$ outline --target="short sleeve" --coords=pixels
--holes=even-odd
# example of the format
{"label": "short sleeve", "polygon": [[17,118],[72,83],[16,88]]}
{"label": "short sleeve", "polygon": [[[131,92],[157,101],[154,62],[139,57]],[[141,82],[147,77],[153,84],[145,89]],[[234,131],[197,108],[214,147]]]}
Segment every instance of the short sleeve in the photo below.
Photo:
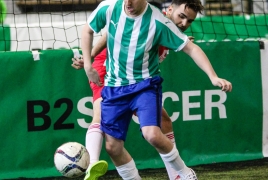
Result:
{"label": "short sleeve", "polygon": [[110,5],[106,2],[108,1],[102,1],[99,5],[90,15],[87,22],[89,26],[93,31],[97,33],[99,32],[105,27],[106,23],[106,12],[109,6]]}

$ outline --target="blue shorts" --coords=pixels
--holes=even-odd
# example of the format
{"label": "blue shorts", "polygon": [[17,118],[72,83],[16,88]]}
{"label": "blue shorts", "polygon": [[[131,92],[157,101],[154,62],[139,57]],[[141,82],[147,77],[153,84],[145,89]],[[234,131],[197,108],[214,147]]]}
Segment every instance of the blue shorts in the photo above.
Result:
{"label": "blue shorts", "polygon": [[139,119],[140,124],[140,128],[147,126],[156,126],[160,127],[161,116],[162,102],[162,86],[161,86],[163,79],[159,76],[155,76],[157,77],[150,78],[136,84],[129,85],[125,86],[115,87],[111,87],[105,86],[102,91],[102,96],[103,100],[101,103],[101,130],[107,134],[115,138],[120,139],[125,141],[129,125],[132,118],[133,112],[137,112],[136,113]]}

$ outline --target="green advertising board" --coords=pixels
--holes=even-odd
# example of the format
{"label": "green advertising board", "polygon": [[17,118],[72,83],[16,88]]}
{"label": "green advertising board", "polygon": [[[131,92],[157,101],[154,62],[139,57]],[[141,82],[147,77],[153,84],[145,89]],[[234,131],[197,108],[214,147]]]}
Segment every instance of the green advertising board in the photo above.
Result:
{"label": "green advertising board", "polygon": [[262,157],[262,113],[262,87],[259,42],[219,42],[217,43],[199,43],[200,47],[205,51],[219,77],[229,80],[233,84],[233,89],[231,93],[222,92],[219,88],[213,86],[205,73],[199,69],[193,61],[182,52],[176,53],[172,52],[161,66],[164,79],[163,85],[165,93],[171,92],[166,99],[164,105],[168,111],[171,117],[176,111],[180,114],[173,124],[178,148],[183,159],[190,165],[236,161],[260,158]]}
{"label": "green advertising board", "polygon": [[[262,82],[261,77],[260,50],[258,42],[221,42],[219,43],[198,43],[208,56],[219,77],[225,78],[231,81],[233,85],[233,91],[229,93],[222,92],[219,88],[213,86],[204,72],[198,68],[194,62],[182,52],[170,52],[167,58],[161,65],[161,72],[164,79],[163,86],[163,104],[172,119],[177,148],[186,164],[191,166],[195,165],[237,161],[262,158],[262,124],[263,120],[262,113]],[[84,70],[76,70],[71,67],[71,59],[74,55],[73,50],[45,50],[38,53],[29,51],[19,52],[0,52],[0,66],[4,67],[0,76],[1,87],[0,132],[2,145],[0,161],[5,164],[0,169],[0,179],[8,179],[21,177],[34,178],[61,176],[54,167],[53,156],[56,148],[65,142],[72,141],[84,144],[87,127],[92,119],[92,95]],[[132,155],[139,169],[152,168],[162,168],[164,165],[158,153],[143,138],[139,130],[139,125],[132,120],[126,142],[126,148]],[[108,161],[110,170],[115,169],[107,154],[103,148],[100,158]]]}

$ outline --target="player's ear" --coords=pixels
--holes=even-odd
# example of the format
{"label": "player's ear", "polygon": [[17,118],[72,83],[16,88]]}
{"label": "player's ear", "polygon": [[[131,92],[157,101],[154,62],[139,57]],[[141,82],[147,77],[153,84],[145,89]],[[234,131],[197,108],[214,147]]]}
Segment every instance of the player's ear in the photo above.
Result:
{"label": "player's ear", "polygon": [[169,17],[171,16],[173,10],[173,6],[171,5],[169,5],[167,9],[166,15]]}

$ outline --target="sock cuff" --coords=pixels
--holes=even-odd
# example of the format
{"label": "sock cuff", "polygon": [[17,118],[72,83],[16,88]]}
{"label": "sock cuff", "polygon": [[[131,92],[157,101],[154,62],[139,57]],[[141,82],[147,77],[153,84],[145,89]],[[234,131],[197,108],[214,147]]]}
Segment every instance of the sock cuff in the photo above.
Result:
{"label": "sock cuff", "polygon": [[116,166],[116,169],[122,169],[120,170],[126,169],[133,168],[133,165],[135,168],[135,164],[133,158],[131,161],[127,163],[120,166]]}
{"label": "sock cuff", "polygon": [[87,133],[96,132],[103,133],[103,132],[100,128],[100,124],[98,123],[93,123],[95,124],[90,124],[90,127],[89,125]]}
{"label": "sock cuff", "polygon": [[119,166],[116,167],[117,171],[121,177],[125,180],[132,180],[134,179],[141,180],[141,179],[138,173],[138,169],[136,167],[134,160],[132,159],[131,161],[123,165]]}
{"label": "sock cuff", "polygon": [[161,154],[160,152],[160,157],[161,155],[162,159],[168,162],[170,162],[176,159],[178,154],[179,154],[179,153],[176,147],[175,148],[175,144],[172,149],[169,153],[165,154]]}
{"label": "sock cuff", "polygon": [[92,123],[89,125],[89,129],[91,127],[97,128],[100,128],[100,123]]}
{"label": "sock cuff", "polygon": [[169,137],[167,138],[171,140],[174,139],[174,132],[173,131],[165,134],[163,134],[167,137]]}

